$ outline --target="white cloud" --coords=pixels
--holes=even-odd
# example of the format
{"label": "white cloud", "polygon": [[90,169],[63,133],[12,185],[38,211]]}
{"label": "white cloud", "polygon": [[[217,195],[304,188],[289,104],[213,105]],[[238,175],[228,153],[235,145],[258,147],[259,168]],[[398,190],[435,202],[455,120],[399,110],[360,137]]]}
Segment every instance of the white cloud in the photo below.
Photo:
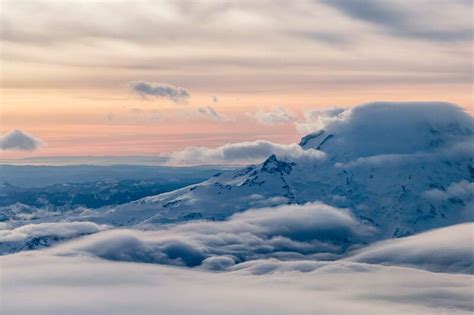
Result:
{"label": "white cloud", "polygon": [[[474,182],[470,182],[466,180],[452,183],[448,186],[437,189],[436,188],[426,191],[421,195],[429,202],[439,207],[443,207],[449,209],[453,208],[453,203],[456,204],[461,205],[461,214],[466,221],[472,221],[474,218]],[[472,154],[467,156],[472,158]]]}
{"label": "white cloud", "polygon": [[220,164],[218,163],[239,164],[258,163],[269,157],[270,155],[274,154],[282,158],[290,157],[291,158],[311,158],[320,159],[324,157],[324,153],[313,149],[306,150],[295,144],[278,144],[262,140],[258,140],[253,142],[243,142],[223,145],[216,148],[198,147],[192,147],[179,151],[175,152],[170,155],[170,162],[177,164]]}
{"label": "white cloud", "polygon": [[459,272],[471,274],[474,270],[474,257],[472,253],[474,224],[472,223],[466,223],[443,228],[437,229],[409,237],[399,239],[389,240],[372,245],[364,249],[350,260],[367,263],[411,266],[438,272]]}
{"label": "white cloud", "polygon": [[185,89],[181,87],[177,87],[169,84],[164,83],[160,83],[141,81],[135,81],[130,83],[130,86],[133,91],[144,98],[149,97],[153,97],[166,98],[176,103],[182,103],[186,101],[190,97],[190,93]]}
{"label": "white cloud", "polygon": [[265,124],[270,124],[289,123],[295,120],[295,115],[284,108],[282,107],[278,107],[270,111],[266,111],[260,110],[256,112],[254,116],[256,120],[260,123]]}
{"label": "white cloud", "polygon": [[304,121],[296,122],[296,127],[297,131],[303,134],[307,134],[316,131],[323,130],[326,125],[339,119],[339,115],[345,111],[345,108],[341,108],[335,107],[336,108],[331,108],[319,110],[309,110],[304,113],[305,119]]}
{"label": "white cloud", "polygon": [[424,193],[424,197],[434,202],[439,201],[444,201],[450,198],[456,198],[465,200],[469,200],[474,199],[474,182],[469,182],[464,180],[460,182],[454,183],[448,186],[446,190],[434,189],[429,190]]}
{"label": "white cloud", "polygon": [[1,136],[0,137],[0,146],[1,150],[11,150],[28,151],[32,151],[36,150],[45,143],[41,140],[28,133],[18,129],[15,129]]}

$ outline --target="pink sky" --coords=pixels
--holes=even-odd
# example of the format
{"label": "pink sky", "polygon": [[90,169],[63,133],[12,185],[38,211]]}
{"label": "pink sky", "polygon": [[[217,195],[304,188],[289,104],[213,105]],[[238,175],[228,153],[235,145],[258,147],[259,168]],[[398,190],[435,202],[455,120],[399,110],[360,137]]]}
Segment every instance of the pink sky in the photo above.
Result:
{"label": "pink sky", "polygon": [[[364,16],[354,7],[339,1],[298,1],[284,5],[278,2],[238,3],[169,1],[159,2],[84,2],[78,3],[50,1],[24,2],[4,1],[2,5],[1,60],[0,131],[3,135],[14,129],[20,129],[44,141],[45,145],[34,151],[0,150],[1,158],[18,158],[30,156],[111,155],[150,155],[165,154],[191,146],[217,146],[228,143],[261,139],[282,143],[296,142],[303,135],[294,126],[306,120],[305,113],[315,109],[338,106],[348,107],[371,101],[443,101],[455,103],[473,113],[472,92],[472,4],[452,1],[374,2],[371,17]],[[134,88],[135,82],[143,82],[152,87],[168,86],[186,91],[187,97],[180,101],[158,89],[147,94]]]}

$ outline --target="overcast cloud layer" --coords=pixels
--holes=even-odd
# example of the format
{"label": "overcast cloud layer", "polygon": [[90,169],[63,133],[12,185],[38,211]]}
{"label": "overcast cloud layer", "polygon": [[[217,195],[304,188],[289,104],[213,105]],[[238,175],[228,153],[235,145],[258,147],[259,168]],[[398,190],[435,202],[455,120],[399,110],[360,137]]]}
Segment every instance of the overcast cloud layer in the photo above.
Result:
{"label": "overcast cloud layer", "polygon": [[[212,1],[191,4],[187,1],[137,1],[132,4],[123,2],[82,2],[78,3],[42,1],[28,2],[4,1],[1,18],[3,48],[2,59],[7,62],[2,78],[4,86],[51,86],[114,87],[140,78],[147,81],[177,82],[193,91],[295,91],[310,91],[316,93],[337,87],[389,86],[393,84],[410,85],[468,84],[472,79],[470,68],[472,22],[470,1],[386,1],[363,0],[353,1],[326,1],[322,0],[284,3],[269,1],[245,1],[237,3]],[[20,66],[19,62],[31,62],[54,66],[60,69],[53,74],[38,65],[36,69],[44,76],[26,77],[31,71]],[[147,88],[142,93],[152,91]]]}

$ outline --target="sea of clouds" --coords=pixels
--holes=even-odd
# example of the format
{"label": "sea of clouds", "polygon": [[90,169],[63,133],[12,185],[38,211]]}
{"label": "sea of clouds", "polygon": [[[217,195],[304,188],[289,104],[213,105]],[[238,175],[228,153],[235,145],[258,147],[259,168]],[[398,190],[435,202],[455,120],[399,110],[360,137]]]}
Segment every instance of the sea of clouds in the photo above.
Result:
{"label": "sea of clouds", "polygon": [[472,314],[474,307],[472,300],[472,276],[463,274],[442,274],[404,267],[376,265],[356,262],[342,261],[327,262],[301,261],[286,262],[274,259],[258,260],[229,272],[212,272],[200,269],[129,262],[117,262],[84,255],[72,257],[64,253],[45,250],[8,255],[0,258],[2,269],[2,292],[1,309],[3,314],[132,314],[229,314],[314,314],[314,310],[326,314]]}
{"label": "sea of clouds", "polygon": [[[249,209],[232,215],[223,221],[200,221],[151,226],[146,230],[116,228],[91,222],[30,222],[23,226],[0,225],[0,248],[7,248],[10,252],[21,251],[25,244],[46,239],[72,240],[58,243],[47,249],[23,252],[0,256],[0,310],[2,314],[155,314],[159,312],[165,314],[314,314],[315,310],[322,314],[472,314],[474,307],[472,292],[474,257],[472,249],[474,225],[472,221],[473,191],[472,181],[454,181],[445,187],[433,187],[419,194],[421,199],[447,209],[453,202],[461,204],[466,219],[464,223],[428,231],[408,237],[377,242],[381,228],[353,215],[349,209],[339,208],[316,202]],[[355,108],[308,113],[305,123],[324,128],[325,132],[337,135],[326,153],[296,145],[276,145],[265,141],[226,145],[218,148],[191,148],[174,155],[175,161],[227,161],[258,160],[274,153],[293,159],[307,158],[324,161],[328,159],[341,169],[367,165],[374,166],[394,165],[398,167],[408,160],[441,158],[448,162],[450,155],[466,157],[472,149],[467,140],[472,139],[472,117],[456,107],[445,103],[401,104],[396,111],[391,103],[374,103]],[[162,98],[162,88],[153,87],[153,93]]]}

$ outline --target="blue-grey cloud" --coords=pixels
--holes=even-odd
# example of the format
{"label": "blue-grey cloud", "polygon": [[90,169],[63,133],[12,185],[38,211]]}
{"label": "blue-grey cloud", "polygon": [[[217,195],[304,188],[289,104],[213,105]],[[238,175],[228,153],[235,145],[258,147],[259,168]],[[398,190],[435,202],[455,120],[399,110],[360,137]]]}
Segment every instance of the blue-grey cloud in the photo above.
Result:
{"label": "blue-grey cloud", "polygon": [[176,103],[181,103],[185,101],[190,97],[190,93],[185,89],[181,87],[177,87],[169,84],[164,83],[160,83],[141,81],[135,81],[130,84],[132,91],[145,98],[148,97],[154,97],[165,98],[171,100]]}
{"label": "blue-grey cloud", "polygon": [[[350,1],[340,0],[324,0],[323,2],[335,8],[344,14],[352,18],[360,20],[376,25],[383,31],[396,36],[437,41],[451,41],[468,40],[472,39],[472,28],[463,28],[449,29],[440,27],[440,24],[435,21],[427,21],[425,17],[421,17],[413,11],[401,5],[401,3],[397,3],[390,1],[362,0],[354,0]],[[420,20],[424,20],[428,23],[420,23]]]}
{"label": "blue-grey cloud", "polygon": [[33,151],[39,148],[39,147],[45,143],[41,140],[28,133],[18,129],[15,129],[1,136],[0,137],[0,150],[8,150],[29,151]]}

